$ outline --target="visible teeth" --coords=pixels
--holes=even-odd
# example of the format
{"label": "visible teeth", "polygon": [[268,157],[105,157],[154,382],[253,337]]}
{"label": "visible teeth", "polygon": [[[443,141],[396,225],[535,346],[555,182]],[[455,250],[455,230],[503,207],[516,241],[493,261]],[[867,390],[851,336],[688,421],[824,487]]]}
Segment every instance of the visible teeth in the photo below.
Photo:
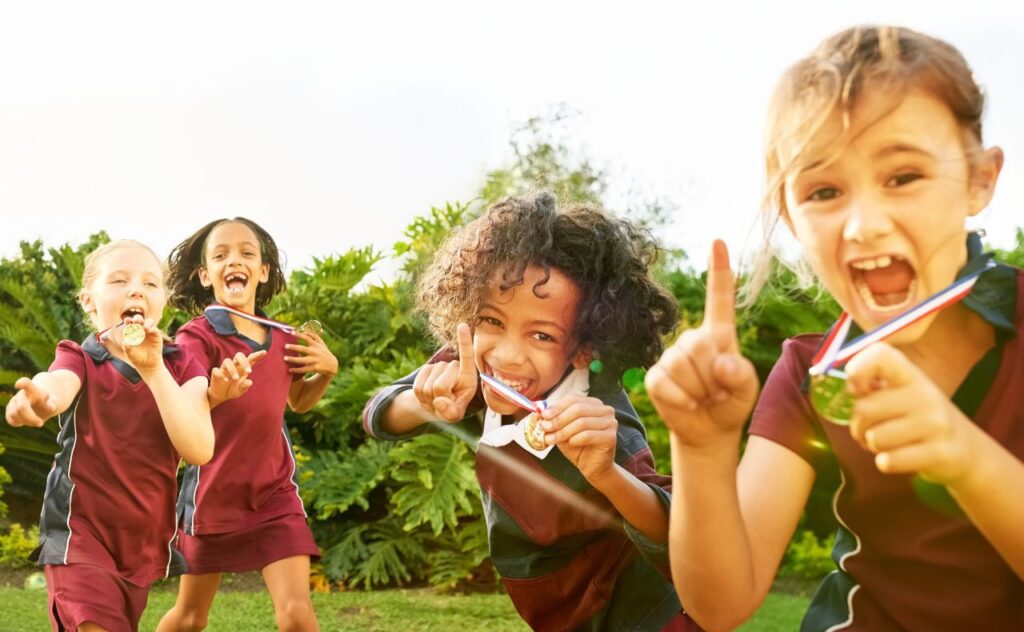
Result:
{"label": "visible teeth", "polygon": [[893,257],[886,255],[882,255],[877,257],[869,259],[865,259],[853,262],[849,265],[855,269],[862,270],[873,270],[877,268],[884,268],[890,266],[893,261]]}

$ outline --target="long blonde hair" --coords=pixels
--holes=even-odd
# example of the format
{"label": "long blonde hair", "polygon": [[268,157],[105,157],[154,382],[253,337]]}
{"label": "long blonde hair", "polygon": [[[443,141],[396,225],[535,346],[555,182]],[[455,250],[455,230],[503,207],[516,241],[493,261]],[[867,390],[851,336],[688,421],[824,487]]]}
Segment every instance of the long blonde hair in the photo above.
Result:
{"label": "long blonde hair", "polygon": [[135,240],[127,239],[121,239],[104,244],[94,250],[85,258],[80,288],[77,294],[77,298],[80,304],[83,296],[96,278],[99,273],[99,263],[107,256],[119,249],[132,247],[145,249],[154,257],[161,269],[162,279],[166,281],[167,270],[165,264],[155,252],[148,246]]}

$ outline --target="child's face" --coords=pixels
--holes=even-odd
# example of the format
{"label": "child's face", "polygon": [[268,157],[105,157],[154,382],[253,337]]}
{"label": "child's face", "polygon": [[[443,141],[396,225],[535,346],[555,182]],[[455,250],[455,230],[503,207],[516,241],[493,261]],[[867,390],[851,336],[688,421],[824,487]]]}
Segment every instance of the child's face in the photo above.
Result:
{"label": "child's face", "polygon": [[[551,269],[549,281],[538,287],[539,298],[532,289],[545,276],[542,268],[531,266],[525,270],[523,284],[500,293],[496,274],[480,312],[474,330],[475,361],[479,371],[492,375],[531,399],[540,399],[558,383],[570,365],[577,368],[584,366],[590,359],[579,350],[572,336],[579,293],[576,285],[557,269]],[[523,416],[524,412],[483,384],[483,395],[489,408],[501,414]]]}
{"label": "child's face", "polygon": [[[101,331],[121,322],[127,317],[137,314],[157,322],[161,319],[166,302],[166,295],[161,264],[148,249],[136,246],[124,246],[113,250],[97,262],[97,275],[81,295],[82,307],[92,320],[95,327]],[[121,334],[119,329],[111,333],[115,340]]]}
{"label": "child's face", "polygon": [[255,300],[258,284],[267,281],[269,277],[269,265],[262,262],[260,243],[254,231],[245,224],[237,222],[229,222],[217,226],[210,234],[207,240],[205,252],[205,265],[199,269],[200,282],[206,287],[212,287],[216,302],[250,313],[255,310]]}
{"label": "child's face", "polygon": [[[905,309],[950,285],[966,259],[965,220],[988,204],[1001,163],[1001,152],[997,149],[982,153],[972,166],[965,152],[964,133],[946,104],[923,91],[912,91],[894,110],[866,126],[858,121],[872,121],[872,114],[885,105],[883,97],[865,95],[853,113],[852,139],[832,161],[822,161],[786,179],[787,221],[802,247],[805,256],[823,284],[862,328],[869,329],[886,322]],[[925,319],[892,338],[897,345],[915,340],[926,330],[932,319]]]}

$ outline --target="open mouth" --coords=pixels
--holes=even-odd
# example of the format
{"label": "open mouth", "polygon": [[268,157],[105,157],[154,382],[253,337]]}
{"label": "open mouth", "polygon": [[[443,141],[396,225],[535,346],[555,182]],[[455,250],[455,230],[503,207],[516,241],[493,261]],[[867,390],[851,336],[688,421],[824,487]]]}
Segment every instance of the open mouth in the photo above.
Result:
{"label": "open mouth", "polygon": [[247,286],[249,278],[245,273],[239,272],[232,272],[225,277],[225,286],[229,292],[238,293],[242,292]]}
{"label": "open mouth", "polygon": [[122,320],[131,318],[135,316],[140,316],[145,318],[145,313],[141,308],[135,307],[129,307],[122,312],[121,315]]}
{"label": "open mouth", "polygon": [[854,285],[858,293],[870,309],[882,312],[893,312],[902,310],[908,307],[913,298],[917,282],[917,275],[913,267],[905,258],[898,255],[883,255],[875,257],[858,259],[849,264]]}

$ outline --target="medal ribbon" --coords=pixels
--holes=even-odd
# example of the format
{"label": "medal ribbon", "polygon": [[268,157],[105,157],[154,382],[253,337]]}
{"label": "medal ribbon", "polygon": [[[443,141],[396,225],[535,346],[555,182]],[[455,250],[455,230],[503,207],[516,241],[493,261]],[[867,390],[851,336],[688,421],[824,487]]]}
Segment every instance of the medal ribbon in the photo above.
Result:
{"label": "medal ribbon", "polygon": [[968,295],[981,274],[997,265],[990,259],[985,266],[956,281],[945,289],[905,311],[891,320],[843,345],[849,329],[850,319],[844,311],[833,330],[837,334],[830,337],[816,356],[809,371],[812,376],[825,374],[835,366],[843,364],[866,347],[891,335],[911,325],[924,317],[941,310],[963,299]]}
{"label": "medal ribbon", "polygon": [[538,402],[531,400],[509,386],[497,379],[485,373],[479,373],[480,379],[492,388],[500,395],[509,401],[530,412],[539,413],[547,407],[545,399]]}
{"label": "medal ribbon", "polygon": [[279,322],[257,316],[253,314],[249,314],[227,306],[216,304],[205,307],[204,314],[208,314],[212,311],[224,311],[266,326],[279,329],[287,333],[294,333],[296,327]]}
{"label": "medal ribbon", "polygon": [[124,321],[107,328],[97,333],[96,336],[98,341],[101,341],[108,337],[111,331],[117,328],[121,327],[125,325]]}

